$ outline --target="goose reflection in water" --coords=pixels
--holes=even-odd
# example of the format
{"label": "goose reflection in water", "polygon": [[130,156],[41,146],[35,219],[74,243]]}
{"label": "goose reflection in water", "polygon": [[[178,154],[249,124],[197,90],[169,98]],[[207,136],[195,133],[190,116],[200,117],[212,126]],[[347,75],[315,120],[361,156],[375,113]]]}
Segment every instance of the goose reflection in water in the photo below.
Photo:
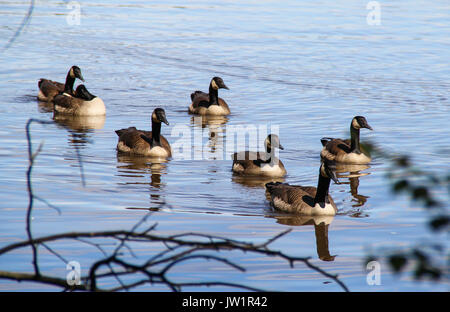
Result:
{"label": "goose reflection in water", "polygon": [[[369,196],[365,196],[358,193],[359,182],[359,178],[371,174],[368,172],[361,172],[370,168],[370,165],[342,164],[335,164],[334,168],[336,175],[340,180],[342,184],[350,184],[350,192],[353,197],[352,202],[356,202],[351,206],[356,208],[361,207],[366,203]],[[341,178],[348,178],[348,183]]]}
{"label": "goose reflection in water", "polygon": [[[117,166],[120,177],[131,178],[129,182],[125,182],[124,185],[149,185],[150,199],[151,204],[150,208],[131,208],[134,209],[141,209],[154,211],[158,211],[160,207],[166,204],[164,198],[161,199],[160,190],[164,188],[165,184],[161,179],[162,175],[166,174],[167,164],[168,160],[159,158],[143,157],[135,157],[118,153],[117,158],[118,162]],[[138,182],[143,180],[150,172],[150,182]]]}
{"label": "goose reflection in water", "polygon": [[54,106],[53,102],[42,101],[38,100],[37,102],[38,104],[38,111],[41,113],[50,113],[54,112]]}
{"label": "goose reflection in water", "polygon": [[74,116],[54,115],[53,119],[55,123],[59,127],[66,129],[70,133],[69,140],[69,145],[77,149],[84,149],[87,143],[91,143],[90,137],[94,130],[103,129],[106,117],[104,116]]}
{"label": "goose reflection in water", "polygon": [[284,182],[286,178],[282,177],[279,177],[275,178],[269,177],[253,176],[255,177],[249,176],[242,176],[231,174],[231,178],[234,183],[237,183],[250,188],[265,188],[265,184],[271,182]]}
{"label": "goose reflection in water", "polygon": [[320,260],[325,261],[334,261],[336,255],[330,255],[329,249],[328,230],[329,226],[333,220],[335,216],[311,216],[289,215],[278,215],[276,216],[268,216],[276,219],[277,223],[292,226],[314,226],[316,242],[316,247],[318,256]]}
{"label": "goose reflection in water", "polygon": [[66,128],[74,131],[83,132],[90,132],[90,130],[96,130],[103,129],[105,123],[106,117],[105,115],[97,116],[70,116],[58,114],[53,115],[53,120],[58,124]]}
{"label": "goose reflection in water", "polygon": [[[208,142],[209,152],[213,159],[222,159],[223,155],[216,157],[214,156],[218,153],[223,153],[224,136],[220,134],[225,132],[225,126],[228,121],[228,118],[224,116],[206,116],[195,116],[191,117],[191,123],[194,127],[202,130],[207,128],[209,132],[208,135]],[[203,132],[202,135],[203,138]]]}

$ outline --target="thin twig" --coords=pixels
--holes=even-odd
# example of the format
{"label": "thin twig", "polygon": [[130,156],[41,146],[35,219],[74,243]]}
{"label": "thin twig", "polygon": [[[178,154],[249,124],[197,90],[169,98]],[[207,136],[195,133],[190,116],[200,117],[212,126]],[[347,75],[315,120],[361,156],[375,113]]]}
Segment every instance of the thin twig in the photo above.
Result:
{"label": "thin twig", "polygon": [[[26,132],[28,147],[28,151],[29,165],[26,173],[27,181],[27,186],[29,201],[27,210],[26,221],[26,230],[29,242],[33,240],[31,227],[32,213],[33,204],[34,198],[31,179],[34,162],[35,158],[39,153],[42,147],[42,142],[39,146],[38,150],[33,153],[31,138],[30,130],[30,126],[32,122],[37,122],[43,124],[51,124],[52,122],[40,120],[33,119],[29,119],[26,125]],[[36,275],[39,276],[40,274],[38,263],[38,257],[37,248],[35,244],[31,244],[33,261],[32,262],[34,269]]]}
{"label": "thin twig", "polygon": [[34,7],[34,0],[30,0],[30,5],[27,13],[22,21],[21,25],[19,27],[14,34],[5,45],[3,48],[3,52],[7,50],[14,42],[19,36],[23,30],[26,25],[28,24],[31,19]]}

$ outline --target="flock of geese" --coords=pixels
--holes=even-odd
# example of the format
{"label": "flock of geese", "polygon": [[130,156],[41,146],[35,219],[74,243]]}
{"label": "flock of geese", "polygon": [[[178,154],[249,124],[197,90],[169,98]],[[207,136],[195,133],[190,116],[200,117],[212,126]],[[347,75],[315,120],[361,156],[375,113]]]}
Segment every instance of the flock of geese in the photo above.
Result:
{"label": "flock of geese", "polygon": [[[321,162],[317,187],[290,185],[286,183],[270,182],[265,184],[266,190],[272,206],[278,210],[307,216],[336,215],[337,208],[329,192],[330,180],[339,183],[331,164],[355,164],[362,165],[371,162],[370,155],[360,147],[360,129],[365,128],[372,130],[364,116],[355,116],[352,120],[350,126],[351,139],[322,138]],[[84,82],[80,67],[72,66],[67,74],[65,84],[46,79],[40,79],[38,83],[39,89],[38,100],[53,104],[54,113],[72,116],[97,116],[106,114],[106,109],[103,101],[98,97],[90,93],[83,84],[79,85],[74,92],[74,83],[77,78]],[[172,157],[171,147],[168,141],[161,133],[161,123],[169,125],[164,109],[156,108],[151,115],[152,131],[141,130],[131,127],[115,131],[118,137],[117,149],[119,153],[124,153],[133,156],[142,156],[164,158]],[[232,170],[235,174],[243,176],[276,178],[285,176],[287,172],[282,162],[275,155],[275,149],[283,149],[278,136],[271,133],[264,141],[265,152],[246,151],[232,154],[233,165]],[[218,96],[218,89],[228,89],[221,77],[213,77],[210,83],[208,93],[196,91],[191,94],[191,103],[187,111],[192,114],[214,116],[224,116],[230,114],[230,110],[225,100]]]}

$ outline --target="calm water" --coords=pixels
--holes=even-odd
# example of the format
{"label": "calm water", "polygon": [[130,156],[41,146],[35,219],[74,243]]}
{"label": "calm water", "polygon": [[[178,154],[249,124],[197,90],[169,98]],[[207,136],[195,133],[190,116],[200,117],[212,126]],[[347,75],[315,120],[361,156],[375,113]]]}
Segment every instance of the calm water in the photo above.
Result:
{"label": "calm water", "polygon": [[[90,92],[101,97],[107,106],[107,118],[84,120],[56,120],[54,125],[32,125],[32,135],[35,148],[44,140],[43,150],[37,159],[33,177],[35,193],[61,209],[61,215],[37,201],[33,224],[35,236],[70,231],[129,229],[150,210],[154,211],[147,223],[158,222],[157,233],[165,234],[195,231],[259,243],[288,228],[294,230],[271,246],[293,256],[311,256],[315,265],[338,275],[352,291],[447,291],[450,285],[444,283],[412,282],[407,275],[394,277],[383,262],[381,286],[368,286],[363,261],[370,250],[419,244],[431,240],[445,241],[447,237],[431,235],[426,227],[427,213],[405,196],[393,196],[385,176],[389,164],[377,157],[358,180],[341,179],[348,184],[331,185],[330,192],[339,208],[339,214],[329,220],[328,234],[311,225],[300,226],[305,220],[272,212],[259,183],[244,183],[231,175],[230,151],[219,149],[227,139],[226,129],[238,125],[277,126],[284,149],[279,155],[288,171],[285,182],[316,186],[321,143],[319,139],[324,136],[346,137],[351,117],[364,114],[374,130],[361,132],[362,141],[369,139],[391,152],[409,153],[420,167],[434,172],[449,171],[450,144],[448,119],[450,110],[449,90],[450,6],[449,1],[398,1],[394,3],[381,1],[381,26],[368,26],[366,3],[359,1],[315,1],[311,4],[294,1],[192,1],[188,2],[132,1],[120,5],[112,1],[81,2],[81,25],[68,25],[66,18],[70,10],[62,1],[40,1],[35,6],[32,19],[11,47],[0,55],[0,246],[26,238],[24,221],[27,202],[25,171],[28,163],[24,126],[29,118],[52,120],[54,114],[36,101],[38,79],[42,77],[63,81],[69,67],[74,64],[80,66]],[[191,262],[172,274],[180,280],[224,280],[272,290],[295,291],[341,291],[338,286],[300,264],[291,270],[285,261],[237,253],[232,258],[249,270],[245,273],[236,272],[216,263]],[[194,136],[200,134],[205,156],[200,160],[173,160],[162,164],[116,156],[116,130],[127,126],[150,129],[150,114],[155,107],[164,107],[170,124],[161,130],[172,144],[180,138],[171,136],[174,127],[186,126]],[[219,93],[230,105],[232,113],[226,120],[199,122],[186,113],[193,90],[207,90],[210,79],[216,75],[222,77],[230,89]],[[26,1],[0,1],[0,46],[4,46],[18,28],[30,4]],[[80,261],[82,270],[102,255],[94,248],[79,244],[62,244],[59,249],[66,259]],[[29,249],[0,258],[0,270],[31,271],[31,261]],[[44,271],[64,278],[67,273],[63,262],[42,250],[41,265]],[[1,281],[0,290],[43,290],[41,285]],[[82,155],[86,186],[82,187],[76,146]],[[334,261],[320,261],[322,255],[336,255]],[[191,143],[192,152],[201,153],[201,145]],[[441,199],[448,200],[445,193],[438,193]]]}

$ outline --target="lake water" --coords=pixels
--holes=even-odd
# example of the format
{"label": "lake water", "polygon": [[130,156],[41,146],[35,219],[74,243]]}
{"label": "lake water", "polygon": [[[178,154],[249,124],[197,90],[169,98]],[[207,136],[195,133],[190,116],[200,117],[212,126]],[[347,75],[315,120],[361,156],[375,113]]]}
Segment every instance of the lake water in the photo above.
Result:
{"label": "lake water", "polygon": [[[61,215],[37,200],[33,216],[33,232],[36,237],[60,232],[129,229],[152,209],[147,224],[159,223],[155,232],[162,235],[189,232],[199,232],[252,242],[261,242],[289,228],[293,231],[272,244],[272,248],[293,256],[311,256],[313,263],[330,273],[337,274],[351,291],[449,291],[449,283],[414,282],[408,274],[393,276],[385,262],[381,262],[381,285],[368,285],[364,260],[373,250],[413,246],[431,241],[446,242],[447,236],[431,234],[427,227],[428,213],[406,196],[395,196],[385,175],[390,165],[385,159],[375,158],[359,179],[342,179],[346,184],[331,184],[330,192],[339,209],[338,215],[328,219],[328,233],[294,216],[274,212],[268,203],[261,183],[243,182],[231,174],[230,150],[222,148],[227,140],[227,129],[242,125],[277,129],[284,149],[279,155],[287,170],[286,183],[316,186],[322,136],[346,137],[352,116],[364,115],[375,131],[361,131],[361,141],[368,140],[393,153],[407,153],[420,168],[437,173],[448,172],[450,149],[449,127],[450,107],[449,93],[450,5],[448,1],[380,1],[380,25],[369,25],[366,18],[369,12],[364,1],[188,1],[131,1],[119,4],[113,1],[81,1],[80,25],[74,25],[67,16],[75,10],[62,1],[37,1],[29,22],[8,49],[2,51],[0,59],[0,247],[26,238],[24,222],[28,201],[25,175],[28,163],[25,125],[28,119],[53,120],[52,109],[36,101],[39,77],[63,82],[70,65],[80,66],[90,92],[102,98],[107,108],[107,117],[87,120],[57,120],[51,125],[32,124],[32,138],[35,150],[41,141],[43,148],[35,163],[33,185],[35,194],[61,209]],[[299,263],[292,270],[286,261],[249,254],[234,253],[232,259],[248,269],[245,273],[232,270],[220,263],[195,261],[187,263],[172,273],[175,280],[222,280],[270,290],[295,291],[341,291],[339,286]],[[131,126],[150,130],[150,115],[155,107],[164,107],[170,126],[162,126],[162,133],[172,144],[180,140],[173,129],[186,127],[196,140],[188,144],[197,159],[174,159],[162,164],[117,155],[115,130]],[[231,90],[220,90],[219,95],[227,101],[233,113],[225,119],[200,121],[187,113],[191,91],[206,90],[212,76],[221,76]],[[29,1],[0,1],[0,47],[4,47],[19,27],[29,7]],[[92,246],[67,242],[58,249],[66,259],[80,262],[82,272],[102,254]],[[0,270],[32,272],[30,249],[0,256]],[[41,270],[64,279],[67,271],[61,260],[42,249]],[[0,280],[0,291],[58,290],[49,286]],[[81,153],[86,184],[82,186],[76,147]],[[225,287],[208,288],[195,287],[184,290],[231,290]],[[140,290],[168,290],[160,287],[145,287]],[[443,200],[448,200],[448,193],[435,194]],[[334,261],[319,260],[334,255]],[[143,257],[152,250],[142,248]]]}

